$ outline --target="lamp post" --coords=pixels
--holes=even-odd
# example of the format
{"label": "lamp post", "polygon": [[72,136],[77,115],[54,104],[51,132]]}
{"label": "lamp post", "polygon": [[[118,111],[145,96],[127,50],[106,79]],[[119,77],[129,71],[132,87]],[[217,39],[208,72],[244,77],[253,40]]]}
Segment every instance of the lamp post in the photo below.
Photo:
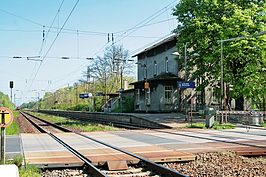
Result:
{"label": "lamp post", "polygon": [[[179,91],[180,96],[179,101],[180,102],[179,105],[180,111],[182,111],[181,105],[182,99],[182,90],[180,87],[180,93]],[[185,51],[185,58],[184,56],[185,62],[184,61],[185,67],[185,77],[184,75],[186,81],[186,65],[187,63],[186,58],[187,60],[186,54],[186,50]],[[176,51],[177,52],[172,53],[172,55],[178,56],[178,60],[180,61],[180,57],[181,57],[180,53]],[[178,72],[177,70],[177,76],[178,74],[179,70]],[[186,49],[186,44],[185,43],[185,47]]]}

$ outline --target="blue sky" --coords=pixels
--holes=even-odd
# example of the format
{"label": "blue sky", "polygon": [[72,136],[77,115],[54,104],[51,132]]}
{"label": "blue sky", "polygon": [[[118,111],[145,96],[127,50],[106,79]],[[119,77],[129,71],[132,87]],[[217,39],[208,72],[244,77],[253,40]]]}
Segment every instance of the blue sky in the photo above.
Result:
{"label": "blue sky", "polygon": [[[177,23],[176,19],[172,15],[172,9],[178,1],[168,0],[80,0],[78,4],[66,24],[49,51],[48,51],[59,30],[62,26],[76,2],[76,0],[65,0],[57,16],[56,15],[62,0],[1,0],[0,3],[0,59],[1,63],[0,68],[0,90],[6,94],[10,94],[9,81],[13,80],[15,84],[14,92],[17,98],[16,103],[26,102],[31,100],[35,100],[39,92],[42,96],[45,91],[53,91],[61,87],[71,85],[82,77],[82,72],[91,61],[83,59],[60,60],[60,57],[64,56],[85,58],[90,57],[102,56],[104,47],[111,45],[107,41],[107,33],[114,33],[114,37],[116,44],[122,44],[132,55],[139,50],[149,44],[169,34],[175,27]],[[47,58],[44,59],[39,70],[40,61],[28,61],[26,58],[18,59],[11,58],[15,56],[29,57],[36,56],[43,56],[47,53]],[[43,24],[45,26],[46,42],[41,53],[42,37]],[[146,26],[131,31],[127,31],[138,24]],[[53,28],[47,36],[47,33],[54,18]],[[72,29],[67,31],[63,29]]]}

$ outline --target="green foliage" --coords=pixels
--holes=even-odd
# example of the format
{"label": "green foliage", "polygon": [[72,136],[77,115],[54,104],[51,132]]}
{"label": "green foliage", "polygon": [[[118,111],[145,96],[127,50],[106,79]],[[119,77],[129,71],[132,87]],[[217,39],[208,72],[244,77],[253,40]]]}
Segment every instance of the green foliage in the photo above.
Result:
{"label": "green foliage", "polygon": [[41,177],[41,171],[37,166],[33,165],[27,165],[26,167],[22,166],[23,161],[23,157],[19,155],[20,156],[14,156],[12,160],[8,160],[7,159],[6,164],[15,164],[19,169],[19,176],[22,177]]}
{"label": "green foliage", "polygon": [[10,109],[14,109],[15,107],[13,103],[12,104],[8,96],[8,95],[3,94],[5,93],[0,92],[0,107],[6,107]]}
{"label": "green foliage", "polygon": [[27,103],[23,103],[20,107],[23,109],[26,109],[24,108],[29,109],[37,109],[37,102],[32,101],[32,102]]}
{"label": "green foliage", "polygon": [[214,0],[204,0],[200,1],[190,0],[181,0],[174,10],[174,14],[178,18],[179,24],[176,30],[178,37],[177,47],[180,54],[184,57],[184,45],[187,44],[188,54],[187,52],[188,68],[191,72],[193,67],[193,73],[190,73],[190,78],[202,78],[202,82],[197,89],[202,91],[209,83],[219,88],[218,83],[221,75],[220,63],[221,49],[221,44],[217,41],[242,36],[251,36],[255,34],[255,36],[223,43],[223,54],[224,76],[224,81],[233,85],[233,94],[234,98],[238,98],[242,96],[246,98],[250,98],[254,101],[259,102],[265,101],[266,89],[266,35],[256,36],[258,33],[266,30],[266,1],[249,1],[241,0],[237,1],[229,0],[220,1]]}
{"label": "green foliage", "polygon": [[80,121],[67,118],[63,117],[56,116],[43,114],[37,113],[30,112],[32,113],[30,114],[36,115],[34,116],[40,117],[46,120],[57,124],[61,126],[73,129],[87,132],[98,131],[105,131],[114,130],[118,130],[118,129],[112,126],[107,126],[98,124],[94,124],[86,121]]}
{"label": "green foliage", "polygon": [[81,80],[77,83],[73,84],[75,85],[59,89],[54,92],[49,92],[45,93],[44,97],[38,102],[32,102],[22,105],[22,108],[37,109],[39,105],[39,109],[57,109],[66,110],[85,111],[89,111],[94,112],[102,111],[102,107],[107,100],[105,100],[105,96],[96,96],[93,98],[83,99],[79,98],[79,93],[91,93],[95,96],[97,92],[108,93],[116,93],[120,89],[121,85],[121,73],[122,71],[123,80],[128,80],[129,83],[136,81],[133,77],[128,76],[132,70],[133,63],[125,60],[129,58],[128,51],[122,47],[124,46],[118,46],[114,45],[111,47],[106,47],[103,58],[99,56],[94,59],[86,72],[84,73],[86,77],[85,80]]}
{"label": "green foliage", "polygon": [[6,135],[18,135],[20,132],[20,128],[17,121],[17,117],[18,117],[20,113],[17,111],[13,111],[14,120],[13,120],[12,124],[8,127],[6,129]]}
{"label": "green foliage", "polygon": [[188,124],[187,123],[186,128],[197,128],[201,129],[205,128],[205,123],[199,122],[201,123],[196,123]]}
{"label": "green foliage", "polygon": [[10,126],[6,128],[6,135],[18,135],[20,131],[19,125],[18,124],[16,120],[14,120]]}
{"label": "green foliage", "polygon": [[37,166],[31,165],[27,165],[26,168],[21,168],[19,169],[19,173],[20,177],[41,177],[41,171]]}
{"label": "green foliage", "polygon": [[215,122],[213,126],[213,129],[217,130],[226,129],[234,129],[236,126],[232,124],[228,123],[224,124],[220,124],[217,122]]}
{"label": "green foliage", "polygon": [[[235,125],[233,124],[228,123],[224,124],[220,124],[217,122],[215,122],[212,128],[213,129],[217,130],[226,129],[234,129],[235,127]],[[205,129],[206,127],[205,128],[205,123],[201,122],[198,123],[188,124],[187,123],[186,128],[192,128]]]}
{"label": "green foliage", "polygon": [[80,111],[90,111],[91,107],[92,106],[79,104],[77,105],[76,105],[72,107],[68,107],[67,110]]}
{"label": "green foliage", "polygon": [[14,164],[18,167],[20,168],[22,165],[23,161],[23,157],[20,155],[16,155],[18,156],[14,156],[12,160],[8,160],[7,159],[6,164]]}

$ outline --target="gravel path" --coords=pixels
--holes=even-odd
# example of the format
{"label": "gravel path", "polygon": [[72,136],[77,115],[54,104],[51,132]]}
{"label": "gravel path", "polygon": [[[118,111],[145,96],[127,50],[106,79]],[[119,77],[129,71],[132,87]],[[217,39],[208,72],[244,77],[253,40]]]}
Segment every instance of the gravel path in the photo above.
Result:
{"label": "gravel path", "polygon": [[266,177],[266,157],[254,158],[248,158],[236,155],[235,153],[226,151],[228,152],[210,153],[204,153],[196,155],[196,160],[192,162],[186,163],[172,163],[164,164],[164,166],[174,169],[184,174],[188,175],[192,177],[249,177]]}
{"label": "gravel path", "polygon": [[20,133],[41,133],[33,126],[32,125],[29,121],[20,114],[17,118],[17,120],[19,124],[20,129]]}

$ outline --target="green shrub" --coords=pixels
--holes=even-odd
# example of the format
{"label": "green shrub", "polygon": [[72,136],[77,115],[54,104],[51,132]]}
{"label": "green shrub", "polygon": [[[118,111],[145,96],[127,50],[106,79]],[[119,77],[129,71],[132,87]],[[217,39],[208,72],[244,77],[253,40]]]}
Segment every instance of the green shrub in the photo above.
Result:
{"label": "green shrub", "polygon": [[12,160],[8,160],[7,159],[6,164],[14,164],[19,167],[21,167],[23,162],[23,157],[21,155],[18,155],[14,156]]}
{"label": "green shrub", "polygon": [[40,177],[41,175],[41,170],[36,166],[32,165],[28,165],[24,168],[20,168],[19,171],[19,173],[20,177]]}
{"label": "green shrub", "polygon": [[[230,123],[222,124],[217,123],[219,122],[215,122],[212,128],[213,129],[217,130],[226,129],[231,129],[235,128],[235,125],[234,125]],[[197,128],[202,129],[206,128],[205,125],[205,123],[204,122],[201,122],[199,123],[188,124],[187,123],[186,128]]]}
{"label": "green shrub", "polygon": [[18,124],[16,120],[16,119],[15,117],[11,125],[6,128],[6,135],[18,135],[20,131],[19,125]]}

